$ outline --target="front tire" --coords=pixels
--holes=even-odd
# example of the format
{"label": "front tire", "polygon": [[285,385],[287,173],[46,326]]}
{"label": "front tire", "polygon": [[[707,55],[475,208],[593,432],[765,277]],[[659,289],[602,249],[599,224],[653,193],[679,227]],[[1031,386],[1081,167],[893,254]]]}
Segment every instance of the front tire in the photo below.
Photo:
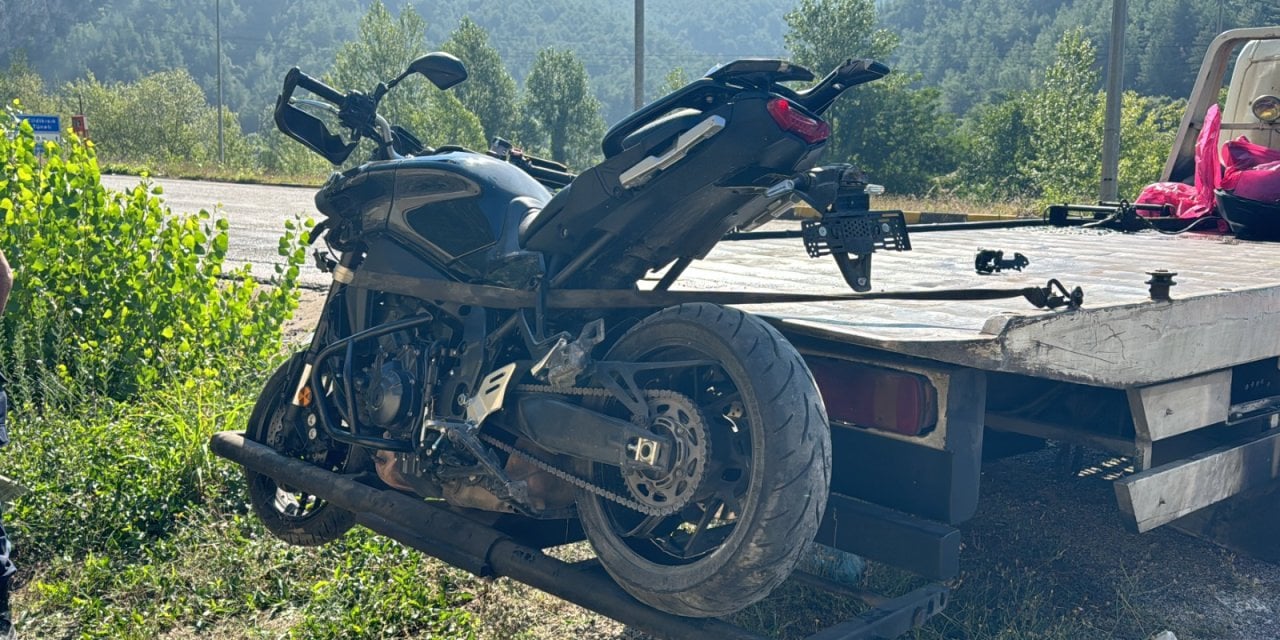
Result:
{"label": "front tire", "polygon": [[[667,516],[647,516],[585,491],[579,495],[578,508],[583,527],[604,568],[627,592],[646,604],[682,616],[711,617],[730,614],[764,598],[788,577],[816,533],[827,501],[831,466],[829,425],[821,398],[811,374],[798,352],[778,331],[756,317],[734,309],[702,303],[669,308],[642,320],[611,348],[606,360],[627,362],[706,361],[715,363],[682,369],[659,369],[636,375],[638,386],[652,392],[673,391],[692,401],[697,415],[683,426],[698,425],[707,443],[693,448],[706,455],[704,476],[678,513]],[[654,482],[627,476],[621,467],[594,463],[584,467],[594,482],[636,498],[652,497],[653,490],[636,492],[635,487],[656,486]]]}
{"label": "front tire", "polygon": [[[307,423],[308,409],[300,407],[294,412],[294,418],[290,421],[291,396],[303,368],[302,354],[295,354],[270,377],[258,399],[251,414],[246,434],[248,439],[270,446],[283,455],[298,458],[338,473],[362,473],[370,467],[370,460],[365,450],[325,439],[313,440],[309,435],[312,429]],[[338,539],[355,525],[355,515],[320,498],[279,484],[272,478],[245,468],[250,507],[271,534],[288,543],[301,546],[318,546]],[[324,401],[316,394],[313,401]]]}

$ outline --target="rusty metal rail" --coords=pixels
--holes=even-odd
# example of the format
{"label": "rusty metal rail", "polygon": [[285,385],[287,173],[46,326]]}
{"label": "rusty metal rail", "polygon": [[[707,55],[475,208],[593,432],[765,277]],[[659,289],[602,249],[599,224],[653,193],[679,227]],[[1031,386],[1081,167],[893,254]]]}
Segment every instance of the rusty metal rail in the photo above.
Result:
{"label": "rusty metal rail", "polygon": [[[224,432],[213,435],[209,447],[215,454],[302,491],[315,495],[357,514],[357,521],[367,528],[478,576],[506,576],[658,637],[676,640],[703,640],[710,638],[730,640],[764,640],[763,636],[719,619],[694,619],[667,614],[636,601],[615,583],[595,561],[568,563],[549,556],[539,548],[523,544],[510,535],[436,504],[394,491],[376,489],[346,477],[280,455],[264,445],[245,439],[240,432]],[[895,637],[920,625],[945,606],[949,591],[941,585],[930,585],[894,599],[873,599],[871,611],[812,635],[808,640],[857,640]],[[801,578],[808,585],[848,591],[808,576]]]}

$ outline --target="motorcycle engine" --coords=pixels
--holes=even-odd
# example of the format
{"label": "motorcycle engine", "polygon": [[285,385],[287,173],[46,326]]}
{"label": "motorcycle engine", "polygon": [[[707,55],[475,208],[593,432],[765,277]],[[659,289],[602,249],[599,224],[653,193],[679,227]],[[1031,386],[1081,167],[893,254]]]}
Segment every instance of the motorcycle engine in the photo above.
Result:
{"label": "motorcycle engine", "polygon": [[356,408],[360,424],[381,428],[391,437],[404,438],[413,436],[418,416],[422,416],[424,397],[421,383],[428,365],[429,346],[405,341],[403,335],[394,334],[378,339],[376,350],[354,377]]}

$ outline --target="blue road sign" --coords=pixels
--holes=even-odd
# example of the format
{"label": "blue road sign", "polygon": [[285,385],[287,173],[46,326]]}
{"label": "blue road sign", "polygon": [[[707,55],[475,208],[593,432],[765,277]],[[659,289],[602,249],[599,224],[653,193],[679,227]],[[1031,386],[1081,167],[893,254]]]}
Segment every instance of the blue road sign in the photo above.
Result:
{"label": "blue road sign", "polygon": [[42,133],[58,135],[61,131],[60,124],[60,117],[57,115],[33,115],[23,114],[18,117],[29,122],[34,132],[38,134]]}
{"label": "blue road sign", "polygon": [[56,115],[23,114],[18,117],[29,122],[33,130],[36,143],[35,148],[35,153],[42,156],[45,151],[45,142],[61,143],[61,136],[60,117]]}

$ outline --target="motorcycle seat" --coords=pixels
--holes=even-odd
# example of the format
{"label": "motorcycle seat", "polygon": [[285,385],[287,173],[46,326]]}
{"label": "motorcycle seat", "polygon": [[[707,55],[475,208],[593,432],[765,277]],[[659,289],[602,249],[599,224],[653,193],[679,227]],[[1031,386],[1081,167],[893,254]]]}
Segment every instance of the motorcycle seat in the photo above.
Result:
{"label": "motorcycle seat", "polygon": [[632,146],[579,174],[572,183],[559,191],[539,210],[529,212],[521,222],[518,235],[519,246],[529,250],[553,253],[570,251],[585,239],[579,235],[596,226],[593,221],[605,221],[610,213],[630,197],[621,184],[620,175],[651,153],[648,136],[642,134]]}
{"label": "motorcycle seat", "polygon": [[621,143],[623,150],[639,145],[652,148],[654,152],[661,152],[658,146],[669,140],[674,140],[677,135],[693,127],[706,117],[700,111],[689,109],[679,109],[652,121],[639,129],[623,138]]}

